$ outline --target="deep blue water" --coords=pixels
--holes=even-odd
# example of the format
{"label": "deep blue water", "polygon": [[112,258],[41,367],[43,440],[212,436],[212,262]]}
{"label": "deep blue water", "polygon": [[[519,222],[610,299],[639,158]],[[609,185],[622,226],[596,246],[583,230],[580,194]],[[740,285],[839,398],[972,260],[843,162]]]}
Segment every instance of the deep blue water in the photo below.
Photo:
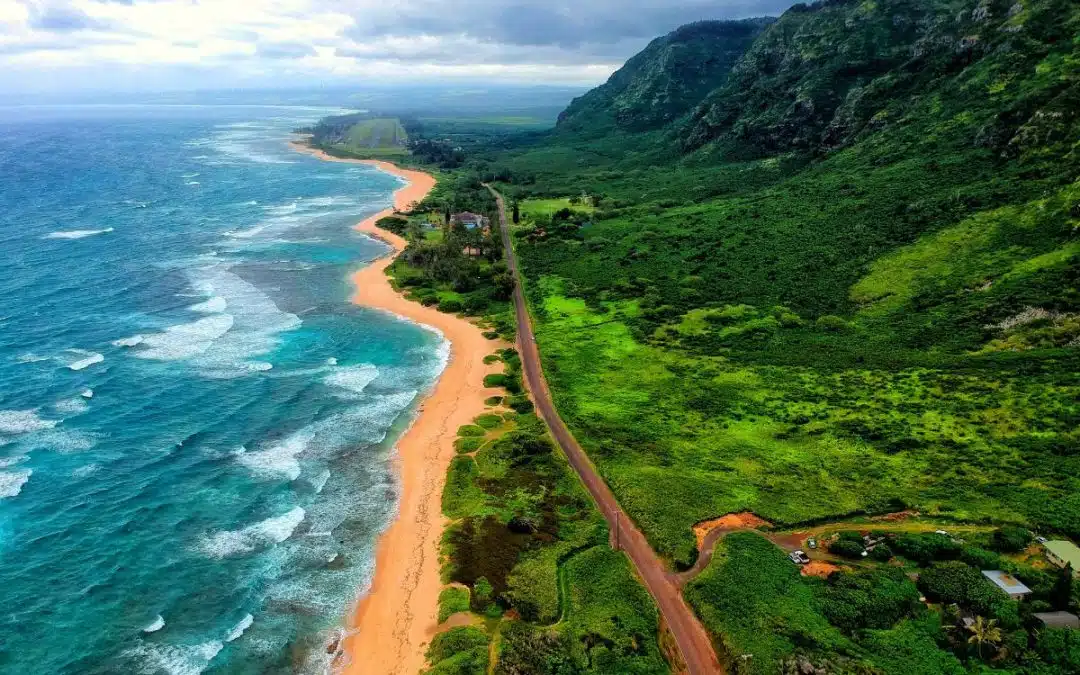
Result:
{"label": "deep blue water", "polygon": [[383,245],[351,232],[350,225],[388,204],[398,179],[365,167],[327,163],[293,153],[284,145],[291,129],[334,111],[308,108],[134,106],[0,109],[0,673],[235,673],[322,672],[328,659],[325,645],[370,577],[375,539],[395,509],[396,486],[389,462],[393,440],[407,422],[414,402],[444,367],[443,340],[406,321],[349,305],[349,271],[386,251]]}

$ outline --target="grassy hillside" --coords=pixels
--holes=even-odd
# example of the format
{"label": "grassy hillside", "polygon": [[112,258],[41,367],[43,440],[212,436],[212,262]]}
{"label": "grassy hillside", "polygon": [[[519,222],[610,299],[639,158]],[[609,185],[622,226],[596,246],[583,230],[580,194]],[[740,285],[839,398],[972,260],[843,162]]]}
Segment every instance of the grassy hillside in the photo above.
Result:
{"label": "grassy hillside", "polygon": [[[762,32],[719,86],[679,118],[656,127],[650,118],[618,124],[617,96],[586,95],[607,111],[579,118],[585,127],[528,139],[512,150],[494,149],[473,161],[478,170],[504,176],[504,189],[521,202],[522,221],[516,234],[543,357],[559,410],[653,545],[677,566],[690,566],[697,554],[691,527],[698,521],[746,509],[783,524],[912,508],[944,520],[1022,523],[1046,533],[1080,537],[1080,355],[1080,6],[1064,0],[886,0],[872,3],[841,0],[794,8]],[[704,617],[721,598],[719,591],[696,595],[695,605]],[[571,197],[592,207],[545,208],[550,200]]]}
{"label": "grassy hillside", "polygon": [[392,159],[407,155],[406,145],[409,139],[407,132],[398,118],[373,118],[365,113],[359,113],[322,119],[313,129],[313,144],[340,153],[354,156]]}

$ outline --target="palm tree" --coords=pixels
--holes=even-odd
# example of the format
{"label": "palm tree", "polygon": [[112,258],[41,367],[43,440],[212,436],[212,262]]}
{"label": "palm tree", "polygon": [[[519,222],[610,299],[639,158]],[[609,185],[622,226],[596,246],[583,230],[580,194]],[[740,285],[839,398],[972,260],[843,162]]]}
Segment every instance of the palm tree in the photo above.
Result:
{"label": "palm tree", "polygon": [[997,626],[998,621],[994,619],[987,621],[984,617],[978,616],[971,625],[967,627],[968,631],[972,633],[971,637],[967,640],[969,644],[978,644],[979,658],[983,658],[982,648],[984,644],[989,643],[993,645],[1000,644],[1003,638],[1003,634],[1001,628]]}

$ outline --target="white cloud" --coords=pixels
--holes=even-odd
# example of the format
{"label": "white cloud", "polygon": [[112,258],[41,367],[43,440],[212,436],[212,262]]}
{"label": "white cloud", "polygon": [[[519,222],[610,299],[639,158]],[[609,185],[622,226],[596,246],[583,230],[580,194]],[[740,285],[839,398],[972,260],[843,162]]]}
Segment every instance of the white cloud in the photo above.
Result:
{"label": "white cloud", "polygon": [[585,84],[600,81],[651,38],[684,22],[702,18],[734,18],[781,9],[787,0],[574,0],[152,0],[0,0],[0,91],[66,87],[129,88],[142,81],[161,88],[228,87],[260,83],[279,86],[342,82],[466,78]]}

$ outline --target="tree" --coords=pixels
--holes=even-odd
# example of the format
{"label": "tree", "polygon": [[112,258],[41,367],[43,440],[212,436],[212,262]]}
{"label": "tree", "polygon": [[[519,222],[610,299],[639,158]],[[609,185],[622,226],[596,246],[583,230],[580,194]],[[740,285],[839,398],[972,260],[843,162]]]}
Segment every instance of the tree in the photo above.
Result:
{"label": "tree", "polygon": [[977,644],[980,659],[983,659],[983,644],[999,645],[1004,637],[1001,630],[997,625],[997,619],[987,620],[983,616],[978,616],[972,625],[968,626],[967,630],[973,634],[968,640],[968,644]]}
{"label": "tree", "polygon": [[1033,534],[1028,530],[1022,527],[1014,526],[1003,526],[993,533],[991,541],[991,548],[996,551],[1001,552],[1017,552],[1022,551],[1028,547],[1033,539]]}
{"label": "tree", "polygon": [[1051,594],[1051,601],[1055,610],[1067,610],[1072,602],[1074,572],[1070,563],[1067,566],[1059,571],[1059,575],[1054,584]]}
{"label": "tree", "polygon": [[516,199],[512,206],[512,219],[514,224],[518,224],[520,221],[520,207],[519,203]]}

